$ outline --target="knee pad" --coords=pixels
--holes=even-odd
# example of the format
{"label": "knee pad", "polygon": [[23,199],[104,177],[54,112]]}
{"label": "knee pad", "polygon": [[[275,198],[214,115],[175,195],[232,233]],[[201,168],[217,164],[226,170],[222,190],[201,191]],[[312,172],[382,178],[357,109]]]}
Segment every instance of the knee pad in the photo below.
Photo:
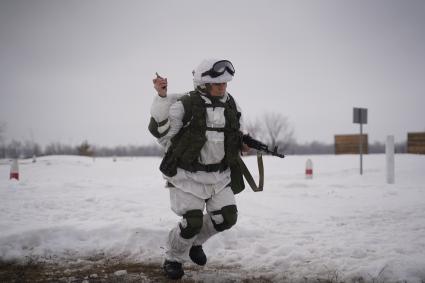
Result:
{"label": "knee pad", "polygon": [[[212,216],[211,218],[215,229],[219,232],[229,229],[236,223],[237,219],[237,215],[238,213],[236,205],[228,205],[230,206],[225,206],[220,210],[212,212]],[[223,220],[220,224],[218,221],[214,220],[215,216],[219,216],[220,215]]]}
{"label": "knee pad", "polygon": [[188,239],[192,238],[193,237],[199,233],[202,227],[203,221],[203,212],[200,210],[191,210],[186,212],[183,216],[183,221],[179,224],[180,230],[180,234],[183,238]]}

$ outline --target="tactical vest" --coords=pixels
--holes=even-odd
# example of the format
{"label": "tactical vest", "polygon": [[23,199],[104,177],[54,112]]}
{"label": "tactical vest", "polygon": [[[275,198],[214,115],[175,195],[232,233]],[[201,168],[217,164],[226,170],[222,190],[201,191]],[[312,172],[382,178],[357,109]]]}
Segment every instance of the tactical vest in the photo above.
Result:
{"label": "tactical vest", "polygon": [[[213,102],[210,104],[205,102],[199,91],[193,91],[178,100],[182,102],[185,112],[183,119],[183,128],[171,140],[171,144],[166,153],[161,163],[160,168],[161,172],[167,176],[171,177],[177,174],[177,168],[181,168],[190,172],[195,172],[199,171],[212,172],[223,171],[230,167],[231,173],[231,188],[235,194],[241,192],[244,188],[244,184],[241,170],[238,161],[242,144],[239,120],[242,114],[237,111],[236,104],[232,96],[224,103],[213,97],[208,97]],[[224,132],[224,147],[225,155],[223,159],[220,163],[206,165],[199,163],[200,152],[207,139],[205,134],[207,130],[212,131]],[[211,128],[206,126],[206,107],[224,107],[225,125],[223,128]]]}

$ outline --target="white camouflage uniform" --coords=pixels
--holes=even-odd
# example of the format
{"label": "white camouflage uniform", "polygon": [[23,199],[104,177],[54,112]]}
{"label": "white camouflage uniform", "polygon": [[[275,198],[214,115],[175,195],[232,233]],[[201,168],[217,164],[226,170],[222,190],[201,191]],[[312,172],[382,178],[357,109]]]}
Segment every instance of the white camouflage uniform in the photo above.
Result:
{"label": "white camouflage uniform", "polygon": [[[193,210],[199,210],[204,211],[205,206],[207,213],[219,210],[224,206],[235,205],[235,197],[230,187],[228,186],[231,180],[230,175],[230,169],[220,172],[206,172],[202,171],[192,172],[177,168],[177,173],[174,177],[162,176],[175,187],[169,188],[170,196],[171,208],[177,215],[182,216],[188,211]],[[151,106],[151,115],[157,123],[169,119],[166,124],[158,128],[159,134],[169,130],[166,135],[158,139],[158,142],[167,149],[170,145],[170,139],[177,134],[183,125],[184,108],[182,102],[177,100],[184,94],[176,94],[163,97],[156,95]],[[205,214],[203,218],[203,223],[201,231],[195,237],[188,239],[181,237],[179,225],[172,229],[169,234],[165,259],[183,263],[187,256],[189,250],[192,245],[202,245],[208,238],[217,233],[210,218],[211,216],[216,224],[223,222],[223,217],[219,215]],[[224,132],[219,132],[206,130],[206,136],[207,140],[200,152],[199,162],[204,165],[211,164],[220,163],[225,154],[224,147]],[[216,128],[223,128],[225,124],[224,107],[210,107],[206,109],[206,119],[207,127]],[[229,98],[227,92],[219,101],[226,102]],[[201,96],[207,104],[211,103],[210,99],[204,96]],[[183,217],[179,224],[185,227],[185,220]],[[240,123],[242,128],[243,121],[241,116]],[[196,77],[195,73],[195,86],[197,86]],[[238,112],[241,112],[239,106],[237,105]]]}

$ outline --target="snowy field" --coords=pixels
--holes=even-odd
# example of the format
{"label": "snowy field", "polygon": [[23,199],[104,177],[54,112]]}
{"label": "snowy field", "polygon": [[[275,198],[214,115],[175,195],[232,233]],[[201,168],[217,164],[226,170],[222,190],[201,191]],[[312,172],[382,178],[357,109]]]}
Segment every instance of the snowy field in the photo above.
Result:
{"label": "snowy field", "polygon": [[[304,178],[306,156],[289,156],[284,159],[265,157],[265,190],[256,194],[248,188],[237,196],[239,219],[235,227],[210,239],[204,247],[209,260],[207,266],[235,267],[244,279],[248,276],[263,276],[277,282],[319,278],[352,281],[394,282],[394,281],[425,282],[425,156],[402,154],[395,157],[396,173],[394,186],[386,184],[385,169],[385,155],[368,155],[364,157],[364,176],[359,176],[359,156],[311,156],[314,166],[314,177],[311,181]],[[38,159],[36,163],[26,160],[20,160],[20,181],[9,180],[10,160],[0,160],[0,260],[25,260],[29,257],[44,261],[66,262],[92,258],[113,258],[131,262],[162,263],[166,233],[177,223],[178,218],[169,208],[168,192],[158,169],[160,158],[118,158],[116,163],[110,158],[91,158],[67,156],[49,156]],[[245,161],[257,180],[256,158],[248,157]],[[188,261],[186,268],[194,265]]]}

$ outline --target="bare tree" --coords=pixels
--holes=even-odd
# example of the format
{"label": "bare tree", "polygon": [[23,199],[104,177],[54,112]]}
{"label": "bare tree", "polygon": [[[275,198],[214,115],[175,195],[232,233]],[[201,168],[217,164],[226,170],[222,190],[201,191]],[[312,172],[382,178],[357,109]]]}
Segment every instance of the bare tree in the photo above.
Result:
{"label": "bare tree", "polygon": [[273,150],[275,146],[278,146],[279,151],[285,151],[290,145],[295,143],[294,135],[294,131],[287,117],[279,113],[267,113],[258,118],[254,121],[250,120],[246,121],[244,127],[252,137],[261,141],[268,145],[270,150]]}
{"label": "bare tree", "polygon": [[10,158],[18,158],[21,156],[22,152],[22,142],[15,140],[13,140],[7,145],[6,150],[6,156]]}
{"label": "bare tree", "polygon": [[294,131],[289,122],[287,117],[279,113],[266,113],[260,121],[260,124],[264,126],[260,128],[264,129],[263,130],[263,136],[266,141],[272,150],[275,146],[279,146],[280,150],[284,151],[290,144],[294,142],[293,134],[294,136]]}
{"label": "bare tree", "polygon": [[65,145],[58,142],[53,142],[55,143],[51,143],[46,146],[43,154],[46,155],[77,155],[78,153],[76,147],[68,145]]}
{"label": "bare tree", "polygon": [[42,152],[41,148],[38,144],[31,140],[32,141],[28,141],[28,140],[24,142],[22,149],[22,155],[26,158],[33,157],[31,156],[37,155],[35,156],[40,156]]}
{"label": "bare tree", "polygon": [[83,141],[81,145],[77,146],[77,150],[79,155],[86,156],[94,156],[94,151],[92,147],[88,142],[89,141]]}
{"label": "bare tree", "polygon": [[260,139],[261,137],[261,126],[258,119],[256,120],[248,120],[244,121],[244,130],[246,130],[250,136],[254,137],[252,138]]}
{"label": "bare tree", "polygon": [[0,158],[6,158],[6,147],[3,135],[5,131],[6,125],[4,122],[0,122]]}
{"label": "bare tree", "polygon": [[4,141],[3,140],[3,134],[5,130],[6,126],[7,125],[3,122],[0,122],[0,142]]}

